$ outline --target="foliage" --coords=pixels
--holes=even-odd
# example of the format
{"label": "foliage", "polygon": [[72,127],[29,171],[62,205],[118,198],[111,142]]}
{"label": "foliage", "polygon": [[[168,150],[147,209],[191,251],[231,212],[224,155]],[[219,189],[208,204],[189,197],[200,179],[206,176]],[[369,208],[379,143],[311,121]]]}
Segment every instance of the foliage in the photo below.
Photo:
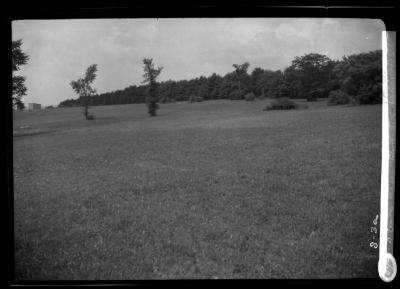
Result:
{"label": "foliage", "polygon": [[256,97],[260,100],[266,99],[265,98],[265,94],[261,94]]}
{"label": "foliage", "polygon": [[[247,93],[253,92],[257,98],[305,98],[310,101],[314,101],[320,98],[328,98],[331,92],[339,89],[356,99],[355,104],[381,103],[381,52],[377,51],[344,57],[341,61],[331,60],[326,56],[318,54],[308,54],[294,59],[291,65],[282,71],[273,71],[257,67],[249,75],[247,71],[250,64],[246,63],[239,65],[234,63],[235,70],[222,76],[215,73],[208,77],[203,76],[187,80],[169,80],[161,82],[157,82],[156,89],[157,96],[160,102],[183,101],[190,101],[190,95],[201,96],[203,100],[218,99],[243,99]],[[131,103],[145,103],[149,98],[150,89],[148,85],[133,85],[123,89],[92,96],[88,100],[90,105],[126,104]],[[67,99],[60,103],[59,107],[68,106],[77,106],[82,105],[82,99]]]}
{"label": "foliage", "polygon": [[209,99],[209,91],[210,89],[208,84],[207,79],[203,79],[202,81],[203,81],[198,90],[198,96],[201,100],[205,99]]}
{"label": "foliage", "polygon": [[222,78],[221,83],[219,87],[219,97],[217,98],[224,99],[229,99],[229,95],[232,90],[232,84],[234,80],[234,76],[233,73],[228,73]]}
{"label": "foliage", "polygon": [[289,99],[290,98],[279,98],[271,102],[271,104],[265,108],[264,107],[264,111],[273,110],[282,110],[297,109],[298,107],[298,106],[294,101]]}
{"label": "foliage", "polygon": [[359,104],[377,104],[382,102],[382,84],[378,82],[376,83],[364,85],[360,88],[357,95],[356,94],[356,98]]}
{"label": "foliage", "polygon": [[12,97],[13,107],[21,110],[25,108],[25,106],[21,99],[26,93],[27,89],[25,85],[25,76],[15,75],[15,72],[19,71],[21,66],[27,64],[28,60],[29,60],[29,56],[23,52],[21,48],[22,44],[22,39],[18,39],[20,40],[12,41],[12,69],[13,73],[12,80]]}
{"label": "foliage", "polygon": [[16,99],[15,101],[15,105],[18,110],[24,110],[26,108],[25,105],[21,100],[22,99]]}
{"label": "foliage", "polygon": [[97,64],[93,64],[87,68],[86,72],[84,77],[79,79],[75,81],[71,81],[70,84],[74,91],[78,94],[80,99],[82,100],[84,107],[84,115],[86,119],[87,120],[91,120],[95,118],[89,114],[88,112],[89,106],[89,100],[90,96],[97,92],[96,91],[91,85],[95,79],[97,75],[96,76],[97,68]]}
{"label": "foliage", "polygon": [[240,89],[237,89],[233,91],[229,94],[229,99],[234,100],[238,100],[242,99],[242,96],[239,90]]}
{"label": "foliage", "polygon": [[283,81],[278,85],[275,95],[277,97],[289,98],[290,96],[290,90],[287,83]]}
{"label": "foliage", "polygon": [[144,79],[142,83],[148,83],[148,88],[146,102],[150,116],[155,116],[156,112],[159,107],[158,103],[157,105],[158,99],[158,92],[157,90],[158,88],[156,80],[163,68],[163,67],[154,68],[154,66],[153,59],[144,58],[143,61],[144,67],[143,65],[144,72],[143,77]]}
{"label": "foliage", "polygon": [[[237,90],[240,96],[239,100],[240,99],[242,99],[243,94],[247,91],[249,90],[249,83],[250,85],[249,76],[247,70],[250,65],[248,62],[246,62],[240,65],[238,64],[232,64],[235,69],[234,73],[234,77],[235,81],[233,82],[231,86],[233,91]],[[237,97],[238,94],[235,92],[233,97]]]}
{"label": "foliage", "polygon": [[220,86],[223,78],[215,73],[213,73],[207,80],[208,85],[209,89],[209,99],[216,99],[220,98],[219,91]]}
{"label": "foliage", "polygon": [[328,102],[328,105],[339,105],[348,104],[352,102],[353,102],[353,100],[351,96],[341,90],[334,90],[336,91],[331,91]]}
{"label": "foliage", "polygon": [[204,100],[201,96],[197,96],[193,94],[191,96],[190,94],[189,101],[190,102],[202,102]]}
{"label": "foliage", "polygon": [[354,98],[357,103],[362,104],[374,104],[381,103],[382,99],[382,92],[381,88],[382,82],[382,54],[381,49],[367,53],[361,53],[343,57],[343,60],[335,66],[334,71],[339,83],[341,90]]}
{"label": "foliage", "polygon": [[308,94],[306,99],[308,100],[306,101],[316,101],[318,100],[318,96],[320,95],[318,91],[318,89],[315,89],[311,91],[310,90],[309,94]]}
{"label": "foliage", "polygon": [[253,101],[255,100],[255,96],[254,93],[250,92],[251,93],[247,93],[245,96],[245,100],[248,101]]}
{"label": "foliage", "polygon": [[[308,101],[312,101],[319,97],[328,97],[329,87],[332,72],[335,62],[328,58],[327,56],[315,53],[311,53],[300,57],[295,57],[290,67],[285,70],[285,78],[288,82],[290,87],[293,91],[292,95],[298,98],[307,98]],[[318,94],[314,93],[318,88],[322,93]]]}

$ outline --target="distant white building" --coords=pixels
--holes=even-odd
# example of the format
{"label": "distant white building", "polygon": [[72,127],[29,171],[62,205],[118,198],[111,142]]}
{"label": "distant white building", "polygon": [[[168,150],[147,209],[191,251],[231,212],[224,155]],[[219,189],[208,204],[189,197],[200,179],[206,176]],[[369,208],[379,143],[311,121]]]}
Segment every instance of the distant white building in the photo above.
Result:
{"label": "distant white building", "polygon": [[28,105],[28,109],[31,110],[41,109],[41,104],[35,103],[29,103]]}

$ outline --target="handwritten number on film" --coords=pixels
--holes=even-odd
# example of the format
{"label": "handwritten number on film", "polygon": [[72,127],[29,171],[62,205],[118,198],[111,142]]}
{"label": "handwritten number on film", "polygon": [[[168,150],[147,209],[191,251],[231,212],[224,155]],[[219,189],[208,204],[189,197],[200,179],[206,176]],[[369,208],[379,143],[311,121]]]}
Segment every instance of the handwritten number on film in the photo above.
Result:
{"label": "handwritten number on film", "polygon": [[[378,222],[379,215],[376,215],[376,217],[373,221],[373,224],[374,226],[370,227],[371,234],[372,232],[373,234],[372,238],[375,240],[375,236],[378,232],[377,228],[375,226],[377,226]],[[370,243],[370,247],[374,247],[372,248],[376,249],[378,248],[378,243],[373,241],[371,242]]]}

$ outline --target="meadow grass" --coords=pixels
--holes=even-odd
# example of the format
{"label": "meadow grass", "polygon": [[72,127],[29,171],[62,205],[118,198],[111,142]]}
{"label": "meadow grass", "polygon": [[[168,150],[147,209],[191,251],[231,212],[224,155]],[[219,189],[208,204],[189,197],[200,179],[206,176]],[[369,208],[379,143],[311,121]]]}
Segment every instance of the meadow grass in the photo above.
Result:
{"label": "meadow grass", "polygon": [[372,221],[379,212],[381,143],[381,106],[327,106],[325,100],[307,104],[309,109],[286,111],[261,111],[271,100],[249,102],[241,101],[218,100],[196,103],[177,103],[161,104],[157,117],[149,118],[144,104],[92,107],[89,112],[97,118],[91,121],[84,120],[81,108],[63,108],[35,111],[14,112],[14,194],[16,279],[20,280],[63,279],[107,279],[222,278],[344,278],[377,276],[378,250],[370,247]]}

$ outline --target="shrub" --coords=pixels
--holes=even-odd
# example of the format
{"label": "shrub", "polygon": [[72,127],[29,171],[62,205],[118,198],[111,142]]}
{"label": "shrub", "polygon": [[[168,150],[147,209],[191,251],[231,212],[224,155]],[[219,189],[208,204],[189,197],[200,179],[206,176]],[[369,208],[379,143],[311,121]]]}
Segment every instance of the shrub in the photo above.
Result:
{"label": "shrub", "polygon": [[354,102],[354,101],[350,95],[346,93],[341,90],[333,90],[335,91],[331,91],[329,96],[328,105],[339,105],[348,104]]}
{"label": "shrub", "polygon": [[359,104],[377,104],[382,102],[382,86],[380,83],[374,85],[364,86],[360,88],[355,98],[356,98]]}
{"label": "shrub", "polygon": [[251,93],[247,93],[245,96],[245,100],[248,101],[253,101],[255,100],[255,96],[254,93],[250,92]]}
{"label": "shrub", "polygon": [[232,91],[229,95],[229,99],[234,100],[240,100],[241,98],[241,92],[240,94],[239,90],[236,90]]}
{"label": "shrub", "polygon": [[307,96],[307,101],[318,101],[319,93],[319,91],[317,90],[312,90]]}
{"label": "shrub", "polygon": [[266,94],[260,94],[257,98],[260,100],[262,100],[266,98],[265,95]]}
{"label": "shrub", "polygon": [[192,102],[199,102],[203,101],[203,98],[201,96],[197,96],[192,94],[191,96],[190,94],[189,101]]}
{"label": "shrub", "polygon": [[296,109],[300,107],[295,103],[295,102],[290,99],[286,98],[279,98],[271,102],[271,104],[265,108],[264,107],[264,111],[273,110],[283,110]]}
{"label": "shrub", "polygon": [[94,120],[95,119],[94,115],[87,115],[86,120]]}

